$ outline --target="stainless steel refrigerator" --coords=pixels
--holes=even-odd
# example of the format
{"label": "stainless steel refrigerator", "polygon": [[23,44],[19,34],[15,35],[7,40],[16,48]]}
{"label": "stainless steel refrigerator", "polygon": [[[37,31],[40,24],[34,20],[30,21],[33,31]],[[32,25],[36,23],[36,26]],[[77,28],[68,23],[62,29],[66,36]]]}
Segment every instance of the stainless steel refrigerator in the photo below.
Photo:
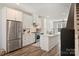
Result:
{"label": "stainless steel refrigerator", "polygon": [[13,51],[22,47],[22,22],[20,21],[7,20],[7,52],[9,52]]}

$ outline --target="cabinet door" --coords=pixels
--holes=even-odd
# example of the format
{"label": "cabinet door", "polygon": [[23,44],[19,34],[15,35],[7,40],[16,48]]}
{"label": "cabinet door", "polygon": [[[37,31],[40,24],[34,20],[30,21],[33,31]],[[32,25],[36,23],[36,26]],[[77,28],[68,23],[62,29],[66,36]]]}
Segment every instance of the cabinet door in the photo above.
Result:
{"label": "cabinet door", "polygon": [[24,35],[23,38],[23,46],[25,46],[31,44],[35,42],[35,35],[34,34],[32,35]]}
{"label": "cabinet door", "polygon": [[10,8],[6,8],[6,18],[9,20],[15,20],[16,12],[16,10]]}
{"label": "cabinet door", "polygon": [[32,16],[31,16],[27,14],[23,13],[23,24],[25,28],[27,27],[28,28],[32,27],[33,20]]}
{"label": "cabinet door", "polygon": [[24,35],[23,36],[23,46],[26,46],[30,44],[30,41],[28,36]]}
{"label": "cabinet door", "polygon": [[31,36],[29,36],[30,43],[34,43],[35,41],[35,34],[31,33]]}
{"label": "cabinet door", "polygon": [[18,11],[16,11],[16,21],[22,21],[22,12]]}

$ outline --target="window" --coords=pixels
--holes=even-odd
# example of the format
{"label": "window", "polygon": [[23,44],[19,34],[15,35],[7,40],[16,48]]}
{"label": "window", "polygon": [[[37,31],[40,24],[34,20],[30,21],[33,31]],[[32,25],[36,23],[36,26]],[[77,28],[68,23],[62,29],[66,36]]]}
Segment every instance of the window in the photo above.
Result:
{"label": "window", "polygon": [[60,23],[59,21],[58,28],[58,32],[60,32],[62,28],[65,28],[66,26],[66,22],[65,21],[61,21]]}
{"label": "window", "polygon": [[58,26],[58,32],[62,31],[61,30],[61,23],[59,23]]}

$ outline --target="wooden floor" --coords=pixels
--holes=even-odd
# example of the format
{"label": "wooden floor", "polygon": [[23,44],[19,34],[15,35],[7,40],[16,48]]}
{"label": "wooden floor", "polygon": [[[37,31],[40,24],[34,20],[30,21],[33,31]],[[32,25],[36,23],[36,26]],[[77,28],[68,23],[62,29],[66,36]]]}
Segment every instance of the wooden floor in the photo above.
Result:
{"label": "wooden floor", "polygon": [[30,45],[28,46],[23,48],[10,53],[9,53],[4,56],[58,56],[59,55],[58,52],[57,46],[53,48],[53,49],[48,52],[42,50],[38,47],[37,47]]}

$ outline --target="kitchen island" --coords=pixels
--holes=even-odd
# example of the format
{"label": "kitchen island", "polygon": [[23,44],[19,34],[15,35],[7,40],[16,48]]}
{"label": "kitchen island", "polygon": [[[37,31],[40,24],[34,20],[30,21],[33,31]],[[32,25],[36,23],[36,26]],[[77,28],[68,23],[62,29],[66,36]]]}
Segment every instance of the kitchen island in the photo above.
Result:
{"label": "kitchen island", "polygon": [[40,48],[46,51],[49,51],[57,45],[59,45],[58,49],[59,51],[60,44],[59,46],[60,40],[60,33],[57,33],[53,35],[48,35],[50,34],[46,35],[41,35],[40,38]]}

